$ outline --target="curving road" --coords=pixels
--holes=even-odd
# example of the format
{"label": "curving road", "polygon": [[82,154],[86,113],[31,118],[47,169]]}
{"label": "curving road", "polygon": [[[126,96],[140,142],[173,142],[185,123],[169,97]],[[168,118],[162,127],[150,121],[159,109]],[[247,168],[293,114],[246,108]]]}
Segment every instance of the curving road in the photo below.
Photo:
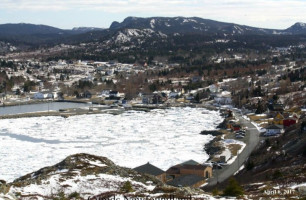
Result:
{"label": "curving road", "polygon": [[255,148],[259,142],[260,141],[259,136],[260,134],[256,127],[249,121],[243,118],[240,113],[234,112],[237,119],[239,119],[239,123],[243,126],[248,128],[247,134],[243,140],[246,144],[246,146],[243,151],[239,154],[236,160],[230,165],[225,166],[221,169],[214,170],[213,173],[213,177],[209,179],[208,183],[205,187],[213,186],[224,181],[234,174],[236,172],[237,172],[247,159],[251,153]]}

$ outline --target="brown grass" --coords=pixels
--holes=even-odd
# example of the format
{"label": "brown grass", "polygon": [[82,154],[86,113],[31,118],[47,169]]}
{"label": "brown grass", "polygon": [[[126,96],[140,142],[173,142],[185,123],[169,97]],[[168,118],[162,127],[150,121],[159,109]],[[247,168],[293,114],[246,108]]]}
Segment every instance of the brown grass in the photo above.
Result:
{"label": "brown grass", "polygon": [[267,117],[266,116],[262,116],[250,115],[251,116],[247,116],[253,121],[257,121],[267,119]]}
{"label": "brown grass", "polygon": [[237,152],[243,147],[241,145],[237,144],[229,144],[228,147],[231,152],[232,155],[235,156],[239,153]]}

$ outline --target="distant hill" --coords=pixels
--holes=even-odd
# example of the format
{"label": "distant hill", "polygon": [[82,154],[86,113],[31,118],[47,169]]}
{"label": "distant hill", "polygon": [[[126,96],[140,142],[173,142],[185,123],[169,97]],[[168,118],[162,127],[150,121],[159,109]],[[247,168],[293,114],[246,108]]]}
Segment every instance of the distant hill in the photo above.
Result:
{"label": "distant hill", "polygon": [[44,34],[64,34],[65,32],[65,31],[58,28],[53,27],[44,25],[38,25],[21,23],[19,24],[6,24],[0,25],[0,36],[19,35],[25,35]]}
{"label": "distant hill", "polygon": [[[183,17],[154,17],[148,18],[128,17],[122,22],[113,22],[109,28],[109,30],[129,29],[151,29],[154,31],[159,31],[165,34],[182,33],[188,33],[225,34],[238,35],[253,34],[257,35],[270,34],[306,34],[306,23],[299,22],[284,30],[268,29],[257,28],[248,26],[222,22],[194,17],[189,18]],[[76,27],[70,30],[66,30],[46,25],[38,25],[32,24],[20,23],[18,24],[4,24],[0,25],[0,36],[7,36],[5,37],[20,35],[48,35],[53,34],[63,35],[80,34],[95,31],[103,31],[107,29],[92,27]]]}
{"label": "distant hill", "polygon": [[303,23],[300,22],[296,23],[284,31],[288,34],[306,34],[306,23]]}
{"label": "distant hill", "polygon": [[76,27],[72,29],[73,32],[78,33],[84,33],[94,31],[99,31],[104,30],[103,28],[89,27]]}
{"label": "distant hill", "polygon": [[0,36],[6,36],[27,35],[44,35],[57,34],[61,35],[66,34],[78,34],[93,31],[99,31],[103,30],[102,28],[88,27],[76,27],[71,30],[60,29],[55,27],[44,25],[38,25],[32,24],[20,23],[18,24],[4,24],[0,25]]}
{"label": "distant hill", "polygon": [[[59,43],[65,42],[67,38],[72,37],[73,39],[75,35],[81,35],[93,31],[99,31],[103,30],[102,28],[84,27],[78,27],[71,30],[60,29],[55,27],[43,25],[28,24],[24,23],[20,23],[18,24],[4,24],[0,25],[0,41],[9,42],[15,45],[26,45],[30,46],[41,45],[51,45]],[[81,38],[76,38],[82,40],[82,36]]]}
{"label": "distant hill", "polygon": [[113,22],[110,27],[106,29],[91,27],[77,27],[70,30],[66,30],[44,25],[24,24],[26,23],[16,24],[6,24],[0,25],[0,41],[13,44],[17,47],[21,45],[26,46],[41,46],[58,44],[63,43],[75,44],[87,42],[99,42],[108,41],[109,45],[127,43],[138,46],[141,44],[146,45],[148,40],[149,41],[158,43],[162,41],[171,42],[171,36],[177,36],[192,35],[192,39],[207,36],[216,38],[225,37],[236,37],[238,40],[245,36],[268,37],[273,37],[276,35],[302,35],[306,33],[305,23],[297,23],[285,30],[267,29],[257,28],[248,26],[222,22],[194,17],[189,18],[185,17],[154,17],[148,18],[128,17],[121,22]]}
{"label": "distant hill", "polygon": [[151,29],[155,31],[160,31],[166,34],[181,33],[194,33],[217,34],[244,35],[251,34],[259,35],[272,34],[305,34],[305,23],[298,23],[288,29],[284,30],[268,29],[258,28],[242,25],[231,23],[220,22],[212,20],[195,17],[188,18],[184,17],[158,17],[146,18],[128,17],[122,22],[113,22],[110,27],[111,30],[131,28],[134,29]]}

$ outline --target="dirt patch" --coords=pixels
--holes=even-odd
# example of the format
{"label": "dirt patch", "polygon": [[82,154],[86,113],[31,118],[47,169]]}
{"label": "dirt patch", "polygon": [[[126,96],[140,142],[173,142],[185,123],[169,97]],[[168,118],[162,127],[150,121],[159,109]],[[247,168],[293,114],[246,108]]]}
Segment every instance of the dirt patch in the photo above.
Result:
{"label": "dirt patch", "polygon": [[227,145],[227,146],[230,151],[232,155],[232,156],[236,156],[238,153],[238,151],[243,147],[239,144],[231,144]]}

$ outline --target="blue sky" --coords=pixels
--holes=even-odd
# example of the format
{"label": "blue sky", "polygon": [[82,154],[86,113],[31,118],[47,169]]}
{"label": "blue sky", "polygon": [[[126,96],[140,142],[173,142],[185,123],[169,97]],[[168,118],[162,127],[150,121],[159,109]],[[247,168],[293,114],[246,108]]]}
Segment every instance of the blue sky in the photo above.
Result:
{"label": "blue sky", "polygon": [[9,23],[25,23],[44,24],[67,29],[80,26],[108,28],[113,21],[117,21],[121,22],[126,16],[146,17],[159,16],[171,17],[178,16],[192,17],[194,16],[226,22],[233,22],[239,24],[265,28],[285,29],[297,22],[306,22],[306,0],[258,0],[254,1],[250,0],[116,0],[112,1],[106,0],[0,0],[0,24]]}

